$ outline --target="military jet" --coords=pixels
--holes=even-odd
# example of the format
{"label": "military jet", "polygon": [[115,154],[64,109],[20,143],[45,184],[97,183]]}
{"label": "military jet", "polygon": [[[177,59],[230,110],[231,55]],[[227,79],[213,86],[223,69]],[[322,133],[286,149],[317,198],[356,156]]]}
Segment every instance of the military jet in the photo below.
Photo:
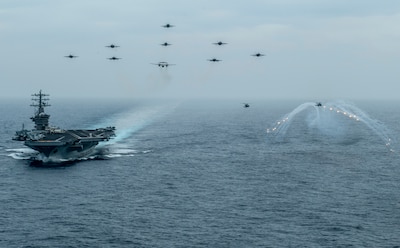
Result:
{"label": "military jet", "polygon": [[171,28],[175,26],[168,23],[164,25],[161,27],[167,28]]}
{"label": "military jet", "polygon": [[116,48],[120,46],[112,44],[107,46],[106,47],[112,48]]}
{"label": "military jet", "polygon": [[251,106],[247,103],[243,103],[243,107],[245,108],[249,108]]}
{"label": "military jet", "polygon": [[221,41],[219,41],[214,43],[213,44],[221,46],[222,45],[228,44]]}
{"label": "military jet", "polygon": [[158,63],[152,63],[150,64],[156,65],[160,67],[167,67],[172,65],[176,65],[174,64],[170,64],[167,62],[160,62]]}
{"label": "military jet", "polygon": [[111,57],[106,59],[113,60],[118,60],[122,58],[115,57]]}
{"label": "military jet", "polygon": [[212,59],[208,59],[208,61],[212,62],[216,62],[223,61],[215,58]]}
{"label": "military jet", "polygon": [[265,56],[265,55],[260,53],[256,53],[251,55],[252,56],[258,57]]}
{"label": "military jet", "polygon": [[321,102],[317,102],[315,106],[320,107],[322,106],[322,103]]}
{"label": "military jet", "polygon": [[70,55],[64,56],[64,57],[72,59],[75,58],[79,57],[71,54]]}
{"label": "military jet", "polygon": [[169,46],[173,44],[166,42],[165,42],[159,45],[164,46]]}

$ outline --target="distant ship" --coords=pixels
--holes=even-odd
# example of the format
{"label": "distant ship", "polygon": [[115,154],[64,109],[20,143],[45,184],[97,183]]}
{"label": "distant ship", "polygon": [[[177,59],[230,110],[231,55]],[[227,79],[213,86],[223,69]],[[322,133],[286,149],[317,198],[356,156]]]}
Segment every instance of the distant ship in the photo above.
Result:
{"label": "distant ship", "polygon": [[49,126],[49,115],[44,112],[44,108],[50,106],[48,103],[48,94],[43,94],[41,90],[39,93],[32,95],[33,103],[30,105],[37,108],[34,115],[31,119],[35,124],[35,128],[32,130],[26,130],[23,125],[22,130],[16,132],[12,140],[23,141],[25,145],[39,152],[38,160],[66,159],[68,160],[80,158],[92,155],[96,146],[100,142],[108,140],[115,136],[115,127],[109,127],[90,130],[65,130],[55,127]]}

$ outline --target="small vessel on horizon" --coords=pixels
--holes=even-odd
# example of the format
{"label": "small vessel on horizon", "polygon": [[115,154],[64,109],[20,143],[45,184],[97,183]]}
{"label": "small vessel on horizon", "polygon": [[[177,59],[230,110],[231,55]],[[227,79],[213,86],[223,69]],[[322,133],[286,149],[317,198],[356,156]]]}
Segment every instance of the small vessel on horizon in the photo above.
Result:
{"label": "small vessel on horizon", "polygon": [[48,94],[44,94],[40,89],[39,93],[32,95],[33,103],[30,105],[37,108],[34,115],[31,119],[35,124],[35,128],[32,130],[26,130],[23,125],[22,130],[16,132],[12,140],[23,141],[25,145],[39,152],[39,156],[37,156],[36,160],[48,161],[57,160],[69,160],[87,157],[93,154],[95,148],[100,142],[108,140],[115,136],[115,127],[108,127],[88,130],[84,129],[74,130],[66,130],[56,127],[49,126],[49,120],[50,116],[44,112],[44,108],[50,106],[48,103]]}

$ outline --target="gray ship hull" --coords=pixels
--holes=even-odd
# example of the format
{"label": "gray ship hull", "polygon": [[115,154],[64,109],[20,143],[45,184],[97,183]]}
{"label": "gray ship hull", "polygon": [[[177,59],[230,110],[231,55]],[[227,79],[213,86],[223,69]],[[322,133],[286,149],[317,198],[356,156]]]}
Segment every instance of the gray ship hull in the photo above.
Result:
{"label": "gray ship hull", "polygon": [[48,158],[67,159],[73,159],[85,157],[92,155],[94,153],[94,149],[99,143],[94,141],[92,142],[82,142],[78,145],[60,144],[60,142],[48,142],[50,143],[39,141],[25,141],[25,145],[37,151],[44,156]]}
{"label": "gray ship hull", "polygon": [[105,141],[114,135],[114,128],[101,128],[103,129],[87,130],[56,130],[36,133],[35,135],[42,138],[36,139],[29,139],[25,140],[24,144],[29,147],[39,152],[43,156],[47,158],[68,159],[73,159],[90,156],[94,153],[94,149],[101,141]]}

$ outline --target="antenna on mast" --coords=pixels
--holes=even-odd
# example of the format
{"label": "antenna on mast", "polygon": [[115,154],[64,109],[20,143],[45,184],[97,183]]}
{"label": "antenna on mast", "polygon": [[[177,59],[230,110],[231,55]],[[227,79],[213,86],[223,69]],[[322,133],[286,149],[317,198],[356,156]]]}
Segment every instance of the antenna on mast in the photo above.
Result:
{"label": "antenna on mast", "polygon": [[44,107],[52,106],[48,103],[49,99],[50,98],[46,98],[50,95],[42,93],[42,90],[40,90],[39,93],[33,94],[32,95],[32,101],[35,101],[29,106],[38,107],[36,115],[41,114],[39,113],[44,113]]}
{"label": "antenna on mast", "polygon": [[40,93],[32,94],[32,99],[33,103],[29,106],[37,107],[34,117],[30,117],[35,124],[35,128],[38,130],[44,130],[48,127],[49,119],[50,115],[44,113],[44,107],[46,107],[50,106],[49,102],[48,104],[49,98],[46,98],[50,95],[42,93],[42,89],[38,92]]}

